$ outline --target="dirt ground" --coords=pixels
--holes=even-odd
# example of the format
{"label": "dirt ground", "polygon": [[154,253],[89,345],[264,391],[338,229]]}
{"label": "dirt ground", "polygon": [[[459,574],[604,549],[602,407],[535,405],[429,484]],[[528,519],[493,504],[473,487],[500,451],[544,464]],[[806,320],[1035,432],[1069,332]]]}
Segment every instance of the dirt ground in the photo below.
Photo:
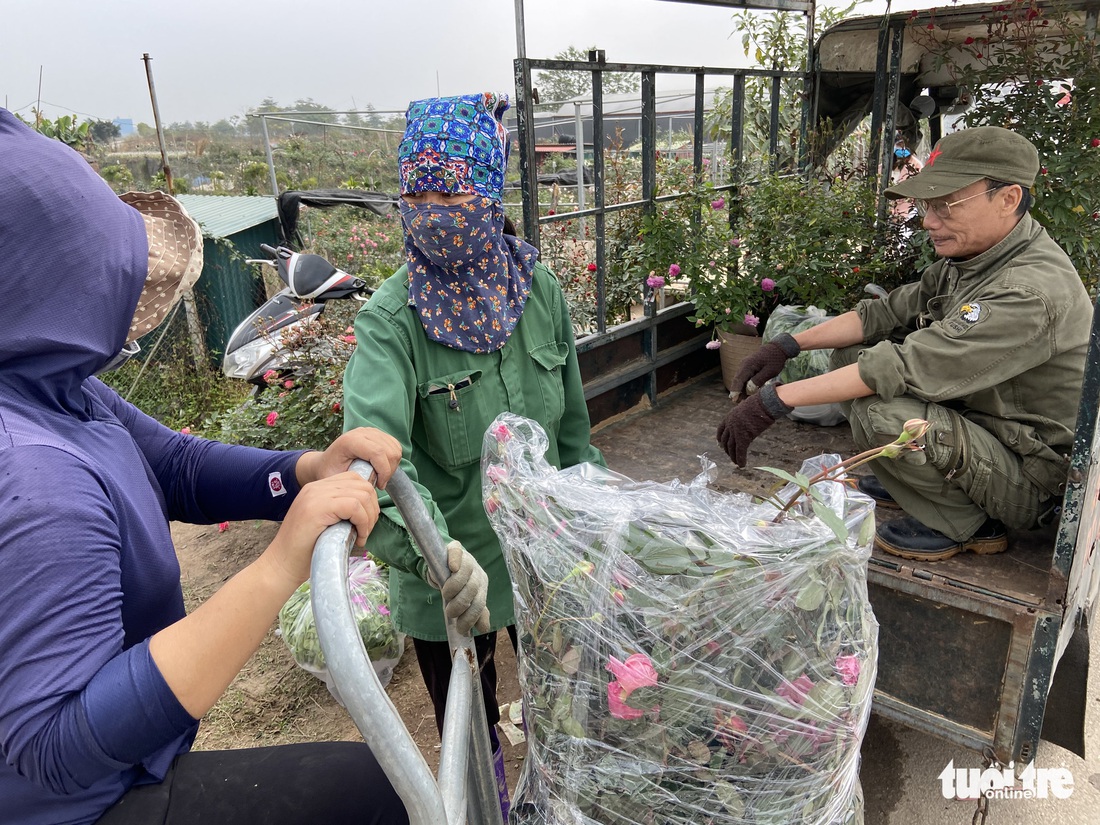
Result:
{"label": "dirt ground", "polygon": [[[298,667],[273,625],[260,648],[220,700],[204,717],[195,745],[198,750],[231,749],[309,741],[362,739],[352,719],[319,679]],[[172,532],[182,570],[184,593],[189,611],[207,598],[229,578],[258,555],[275,534],[277,525],[265,521],[231,523],[223,533],[214,525],[172,524]],[[411,646],[409,642],[386,690],[432,770],[438,767],[439,739],[432,709]],[[499,687],[498,698],[503,705],[520,699],[514,655],[506,634],[500,634],[502,641],[497,650]],[[502,736],[510,787],[514,789],[526,750],[525,744],[512,745]]]}
{"label": "dirt ground", "polygon": [[[229,749],[305,741],[361,739],[360,734],[345,710],[332,697],[323,683],[296,665],[274,627],[225,695],[205,717],[196,742],[196,749]],[[689,480],[701,471],[700,455],[706,452],[717,465],[711,485],[717,489],[761,492],[771,486],[775,476],[756,470],[737,471],[714,442],[714,431],[730,403],[717,377],[701,380],[662,404],[659,413],[638,412],[597,429],[592,441],[603,450],[610,467],[637,480]],[[215,526],[174,524],[172,531],[182,568],[184,592],[189,610],[210,596],[230,577],[258,555],[274,535],[277,525],[257,521],[231,523],[223,533]],[[783,421],[763,435],[750,459],[750,467],[766,455],[770,465],[796,470],[802,457],[828,451],[847,453],[851,445],[848,427],[818,427]],[[433,771],[438,766],[439,742],[432,709],[409,642],[386,690]],[[500,634],[497,652],[500,704],[520,700],[514,654],[505,634]],[[510,787],[514,790],[526,752],[525,742],[513,744],[501,735]],[[655,428],[662,437],[651,437]]]}

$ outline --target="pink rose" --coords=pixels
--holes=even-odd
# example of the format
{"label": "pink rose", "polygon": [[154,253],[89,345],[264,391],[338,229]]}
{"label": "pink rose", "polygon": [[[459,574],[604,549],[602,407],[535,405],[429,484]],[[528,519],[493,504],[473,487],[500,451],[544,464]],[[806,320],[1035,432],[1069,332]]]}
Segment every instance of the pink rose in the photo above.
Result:
{"label": "pink rose", "polygon": [[185,426],[185,427],[181,428],[179,432],[182,434],[186,435],[190,435],[192,433],[191,432],[190,428]]}
{"label": "pink rose", "polygon": [[769,278],[763,278],[760,283],[760,287],[762,291],[769,292],[773,291],[776,287],[776,283],[773,279]]}
{"label": "pink rose", "polygon": [[276,371],[271,368],[264,373],[262,377],[265,382],[270,382],[273,380],[277,379],[278,375]]}
{"label": "pink rose", "polygon": [[717,210],[724,208],[725,204],[724,198],[720,197],[712,201],[711,204],[712,209]]}
{"label": "pink rose", "polygon": [[857,683],[861,667],[859,657],[855,655],[842,655],[837,657],[834,665],[837,672],[840,676],[843,684],[850,686]]}
{"label": "pink rose", "polygon": [[608,694],[609,710],[612,716],[619,719],[628,720],[638,719],[644,715],[644,711],[625,704],[624,697],[619,682],[613,681],[608,684]]}
{"label": "pink rose", "polygon": [[743,323],[748,326],[753,327],[758,327],[760,321],[759,317],[751,313],[746,313],[743,319]]}
{"label": "pink rose", "polygon": [[279,417],[278,412],[272,411],[267,414],[266,420],[266,425],[270,427],[274,427]]}
{"label": "pink rose", "polygon": [[656,686],[658,678],[657,673],[649,657],[644,654],[637,653],[629,656],[625,662],[621,662],[613,656],[609,657],[606,669],[612,673],[621,685],[623,694],[622,698],[626,699],[637,688]]}
{"label": "pink rose", "polygon": [[619,570],[613,571],[611,576],[613,581],[621,587],[625,589],[628,589],[634,584],[626,574]]}
{"label": "pink rose", "polygon": [[669,268],[668,273],[670,277],[674,278],[679,276],[681,272],[681,268],[678,264],[672,263]]}
{"label": "pink rose", "polygon": [[507,479],[507,471],[505,467],[498,465],[492,465],[485,469],[486,477],[493,483],[501,483]]}
{"label": "pink rose", "polygon": [[715,350],[721,348],[721,342],[717,340],[711,340],[705,345],[708,350]]}
{"label": "pink rose", "polygon": [[801,706],[804,702],[809,692],[815,686],[812,680],[803,672],[794,682],[785,680],[776,689],[776,693],[796,706]]}
{"label": "pink rose", "polygon": [[218,527],[219,533],[223,533],[229,528],[229,524],[228,520],[223,522],[219,523]]}
{"label": "pink rose", "polygon": [[649,287],[656,289],[663,288],[666,282],[663,276],[649,276],[646,282]]}
{"label": "pink rose", "polygon": [[740,740],[748,731],[748,725],[736,714],[731,712],[727,714],[716,708],[715,713],[715,734],[725,749],[732,751],[736,749]]}

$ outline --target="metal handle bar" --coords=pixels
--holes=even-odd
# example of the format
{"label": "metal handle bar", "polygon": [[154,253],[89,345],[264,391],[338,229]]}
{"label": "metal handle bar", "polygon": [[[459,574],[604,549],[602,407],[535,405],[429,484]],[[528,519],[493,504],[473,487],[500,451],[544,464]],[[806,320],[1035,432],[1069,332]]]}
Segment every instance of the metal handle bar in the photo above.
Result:
{"label": "metal handle bar", "polygon": [[[311,564],[311,598],[319,641],[331,674],[348,711],[407,809],[410,825],[462,825],[503,825],[492,769],[492,757],[473,637],[459,634],[452,619],[447,620],[448,639],[454,657],[441,746],[438,783],[388,695],[384,691],[371,664],[355,622],[347,586],[347,560],[357,534],[347,521],[328,527],[317,540]],[[450,575],[442,539],[410,478],[398,468],[386,487],[427,563],[435,581],[445,582]],[[350,468],[369,480],[374,470],[368,462],[356,460]]]}

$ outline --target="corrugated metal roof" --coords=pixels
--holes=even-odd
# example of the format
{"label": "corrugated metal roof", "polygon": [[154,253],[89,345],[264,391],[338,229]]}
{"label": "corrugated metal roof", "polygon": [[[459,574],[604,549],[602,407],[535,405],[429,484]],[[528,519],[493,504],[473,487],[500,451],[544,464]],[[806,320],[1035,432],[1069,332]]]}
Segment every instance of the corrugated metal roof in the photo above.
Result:
{"label": "corrugated metal roof", "polygon": [[272,197],[258,196],[180,194],[177,198],[187,211],[201,226],[205,235],[217,238],[225,238],[262,223],[277,218],[276,200]]}

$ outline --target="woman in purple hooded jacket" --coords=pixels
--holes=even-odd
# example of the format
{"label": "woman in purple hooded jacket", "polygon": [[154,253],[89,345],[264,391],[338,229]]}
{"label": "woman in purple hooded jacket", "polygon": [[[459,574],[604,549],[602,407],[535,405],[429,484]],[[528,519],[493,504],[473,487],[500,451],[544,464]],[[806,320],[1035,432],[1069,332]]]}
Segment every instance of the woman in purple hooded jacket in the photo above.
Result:
{"label": "woman in purple hooded jacket", "polygon": [[[157,324],[201,270],[201,235],[174,199],[157,192],[120,199],[70,148],[37,134],[0,108],[0,552],[0,822],[24,825],[158,823],[406,823],[405,810],[365,743],[311,743],[237,751],[188,753],[202,715],[212,706],[262,640],[285,600],[307,576],[314,542],[326,526],[347,519],[363,541],[379,515],[374,487],[347,469],[356,456],[372,462],[382,487],[400,460],[400,446],[378,430],[361,429],[344,434],[324,452],[274,452],[213,442],[171,431],[146,416],[94,377],[130,342]],[[283,521],[277,535],[260,556],[187,616],[168,521],[204,523],[259,518]]]}

